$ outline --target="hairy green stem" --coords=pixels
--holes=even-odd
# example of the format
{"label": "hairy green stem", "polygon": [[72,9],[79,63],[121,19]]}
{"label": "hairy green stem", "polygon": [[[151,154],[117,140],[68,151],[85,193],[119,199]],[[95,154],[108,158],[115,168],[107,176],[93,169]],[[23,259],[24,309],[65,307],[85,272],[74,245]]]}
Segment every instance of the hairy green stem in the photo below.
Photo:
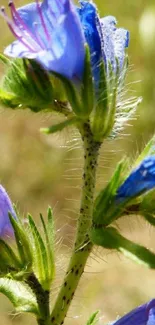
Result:
{"label": "hairy green stem", "polygon": [[92,222],[93,204],[94,198],[94,194],[96,175],[98,153],[100,147],[100,143],[94,141],[89,125],[89,123],[85,123],[80,129],[83,141],[84,153],[84,161],[83,184],[82,191],[81,204],[77,230],[74,246],[68,268],[62,285],[59,293],[53,310],[51,316],[51,325],[62,325],[72,300],[82,274],[83,274],[85,265],[89,255],[92,249],[92,244],[89,239],[89,230],[91,226]]}
{"label": "hairy green stem", "polygon": [[41,325],[48,325],[50,324],[50,320],[49,301],[49,291],[43,289],[41,285],[34,274],[32,273],[31,273],[26,280],[26,282],[34,293],[35,294],[38,305],[40,315],[37,320],[38,324]]}

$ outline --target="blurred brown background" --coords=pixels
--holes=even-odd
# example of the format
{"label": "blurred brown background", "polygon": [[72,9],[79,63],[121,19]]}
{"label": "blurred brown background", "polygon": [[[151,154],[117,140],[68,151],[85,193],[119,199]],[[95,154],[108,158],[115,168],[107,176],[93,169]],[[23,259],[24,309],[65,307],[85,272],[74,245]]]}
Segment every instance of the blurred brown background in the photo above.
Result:
{"label": "blurred brown background", "polygon": [[[46,136],[39,133],[39,128],[51,125],[56,122],[57,117],[46,114],[35,114],[29,111],[17,111],[1,108],[0,113],[0,181],[6,188],[12,199],[17,205],[23,215],[30,211],[37,221],[39,212],[46,214],[47,206],[51,205],[54,209],[58,243],[56,247],[57,261],[57,281],[53,284],[52,299],[57,291],[64,272],[74,233],[79,203],[81,178],[82,158],[81,143],[78,135],[73,129],[53,136]],[[132,121],[130,126],[126,128],[119,139],[105,142],[102,149],[98,177],[98,189],[105,185],[117,162],[125,153],[134,157],[143,147],[146,142],[155,131],[155,7],[154,0],[128,0],[106,1],[97,1],[101,16],[112,14],[117,17],[120,26],[127,28],[130,32],[130,45],[129,49],[130,71],[128,78],[128,84],[129,94],[133,96],[143,96],[143,101],[137,112],[137,119]],[[133,263],[119,255],[100,249],[95,249],[89,262],[84,276],[67,318],[66,324],[84,325],[89,315],[97,309],[101,310],[99,323],[100,325],[115,319],[118,315],[122,315],[129,310],[155,296],[155,272]],[[123,233],[146,246],[155,250],[154,229],[147,225],[139,217],[123,219],[119,225]],[[17,324],[32,325],[36,322],[29,316],[15,314],[11,305],[1,294],[0,299],[0,324],[5,325]],[[0,22],[0,31],[1,41],[0,52],[13,38],[1,17]],[[17,0],[15,2],[17,7],[25,3]],[[0,70],[1,76],[4,72],[2,64]],[[7,3],[3,0],[2,5]]]}

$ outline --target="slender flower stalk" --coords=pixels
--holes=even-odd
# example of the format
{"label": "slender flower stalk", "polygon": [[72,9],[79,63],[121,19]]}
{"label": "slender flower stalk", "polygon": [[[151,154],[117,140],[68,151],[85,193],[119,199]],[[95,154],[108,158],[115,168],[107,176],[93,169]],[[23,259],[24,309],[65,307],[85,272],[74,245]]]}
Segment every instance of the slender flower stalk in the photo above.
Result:
{"label": "slender flower stalk", "polygon": [[65,317],[79,282],[82,274],[83,274],[85,265],[92,249],[92,242],[91,244],[88,234],[92,223],[92,219],[94,196],[95,184],[96,176],[97,160],[100,144],[94,141],[90,129],[89,124],[85,123],[81,129],[82,139],[83,137],[84,155],[84,161],[83,184],[82,191],[81,204],[77,230],[74,246],[66,274],[51,315],[51,321],[52,325],[63,324]]}

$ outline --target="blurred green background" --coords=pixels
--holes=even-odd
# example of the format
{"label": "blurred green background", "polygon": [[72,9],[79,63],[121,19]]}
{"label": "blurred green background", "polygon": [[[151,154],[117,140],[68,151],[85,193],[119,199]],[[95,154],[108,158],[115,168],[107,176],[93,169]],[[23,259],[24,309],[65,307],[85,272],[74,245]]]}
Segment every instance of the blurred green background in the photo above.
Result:
{"label": "blurred green background", "polygon": [[[57,232],[56,237],[57,277],[52,289],[52,302],[59,287],[64,273],[74,234],[80,195],[82,158],[81,143],[79,136],[73,128],[57,135],[47,136],[40,134],[39,128],[51,125],[61,118],[47,114],[35,114],[29,111],[17,111],[1,108],[0,113],[0,182],[5,186],[13,201],[17,204],[20,211],[24,216],[29,212],[37,219],[40,211],[46,215],[47,205],[54,207],[55,221]],[[117,17],[119,24],[130,31],[130,45],[129,50],[130,66],[127,84],[130,96],[143,96],[143,101],[138,110],[135,118],[118,139],[111,141],[106,141],[102,149],[98,175],[98,188],[103,187],[110,176],[117,162],[125,153],[133,157],[139,152],[150,137],[155,131],[155,7],[154,0],[128,0],[106,1],[98,0],[97,2],[101,16],[108,15],[113,15]],[[119,255],[100,249],[95,249],[89,262],[73,303],[66,320],[66,324],[83,325],[90,314],[98,308],[100,311],[99,325],[112,320],[138,305],[150,299],[155,296],[155,272],[133,263]],[[119,224],[121,231],[129,237],[155,250],[154,230],[139,218],[124,218]],[[15,324],[34,325],[36,321],[29,316],[15,314],[9,301],[1,295],[0,300],[0,324],[7,325]],[[13,39],[4,21],[0,18],[1,53],[8,43]],[[0,72],[2,77],[4,70],[4,65],[0,65]],[[17,7],[25,3],[17,0],[15,2]],[[2,5],[7,3],[3,0]]]}

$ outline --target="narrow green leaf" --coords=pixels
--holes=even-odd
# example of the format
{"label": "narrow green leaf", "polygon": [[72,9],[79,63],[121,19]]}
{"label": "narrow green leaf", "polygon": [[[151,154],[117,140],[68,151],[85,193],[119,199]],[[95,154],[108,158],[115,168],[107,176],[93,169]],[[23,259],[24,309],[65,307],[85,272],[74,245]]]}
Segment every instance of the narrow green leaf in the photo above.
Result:
{"label": "narrow green leaf", "polygon": [[120,162],[117,166],[108,184],[98,195],[95,200],[93,214],[93,220],[94,224],[107,225],[109,225],[112,221],[118,217],[118,213],[121,211],[122,207],[117,207],[115,203],[115,195],[118,188],[122,182],[127,172],[128,168],[128,161],[126,158]]}
{"label": "narrow green leaf", "polygon": [[65,128],[76,123],[79,120],[75,117],[73,117],[71,118],[66,120],[58,124],[50,126],[51,127],[45,128],[41,128],[40,131],[47,134],[55,133],[61,131]]}
{"label": "narrow green leaf", "polygon": [[92,227],[90,234],[90,237],[93,243],[100,246],[104,247],[108,249],[113,249],[117,250],[122,253],[126,256],[133,260],[150,268],[155,269],[155,254],[143,246],[142,246],[131,241],[122,236],[114,227],[102,228],[97,228]]}
{"label": "narrow green leaf", "polygon": [[[49,208],[48,213],[48,220],[47,227],[46,227],[42,214],[40,214],[40,218],[42,223],[45,235],[46,241],[47,252],[48,260],[48,274],[49,282],[53,280],[55,272],[55,268],[54,251],[54,232],[53,217],[51,208]],[[49,219],[49,215],[50,213],[50,217]]]}
{"label": "narrow green leaf", "polygon": [[55,238],[54,223],[53,213],[51,207],[49,207],[48,210],[48,217],[47,230],[48,240],[49,254],[49,258],[51,262],[51,274],[52,278],[54,277],[55,269],[54,251],[54,242]]}
{"label": "narrow green leaf", "polygon": [[48,263],[47,250],[43,240],[39,232],[31,215],[28,215],[29,223],[33,238],[33,262],[34,270],[38,278],[38,279],[44,288],[48,290],[49,288],[49,280],[48,267],[49,267]]}
{"label": "narrow green leaf", "polygon": [[97,311],[93,313],[90,317],[86,324],[87,325],[95,325],[97,321],[97,318],[96,318],[99,312],[100,311]]}
{"label": "narrow green leaf", "polygon": [[88,45],[86,45],[85,50],[85,57],[84,68],[82,84],[81,89],[81,96],[83,107],[84,116],[85,115],[89,117],[89,116],[94,107],[94,95],[95,97],[94,89],[94,85],[92,71],[91,62],[90,51]]}
{"label": "narrow green leaf", "polygon": [[22,228],[21,223],[14,219],[10,213],[9,215],[12,226],[14,230],[15,237],[18,250],[19,255],[22,263],[29,268],[31,267],[32,263],[32,252],[30,246],[29,239],[25,232],[23,226]]}
{"label": "narrow green leaf", "polygon": [[0,292],[2,293],[11,301],[13,305],[16,309],[16,311],[21,312],[27,312],[32,313],[36,315],[40,314],[39,313],[36,300],[34,295],[33,294],[25,284],[24,286],[21,282],[10,279],[2,278],[0,278]]}
{"label": "narrow green leaf", "polygon": [[19,259],[16,255],[12,249],[4,240],[0,238],[0,245],[1,257],[2,259],[4,252],[6,255],[6,256],[8,263],[10,266],[14,266],[16,268],[21,268],[21,263]]}
{"label": "narrow green leaf", "polygon": [[106,120],[107,118],[109,107],[109,99],[108,88],[107,79],[104,62],[102,60],[100,63],[100,74],[98,90],[96,97],[97,97],[97,102],[95,106],[95,108],[92,113],[91,121],[91,125],[92,131],[96,140],[99,141],[102,139],[105,132],[105,129],[107,126]]}

